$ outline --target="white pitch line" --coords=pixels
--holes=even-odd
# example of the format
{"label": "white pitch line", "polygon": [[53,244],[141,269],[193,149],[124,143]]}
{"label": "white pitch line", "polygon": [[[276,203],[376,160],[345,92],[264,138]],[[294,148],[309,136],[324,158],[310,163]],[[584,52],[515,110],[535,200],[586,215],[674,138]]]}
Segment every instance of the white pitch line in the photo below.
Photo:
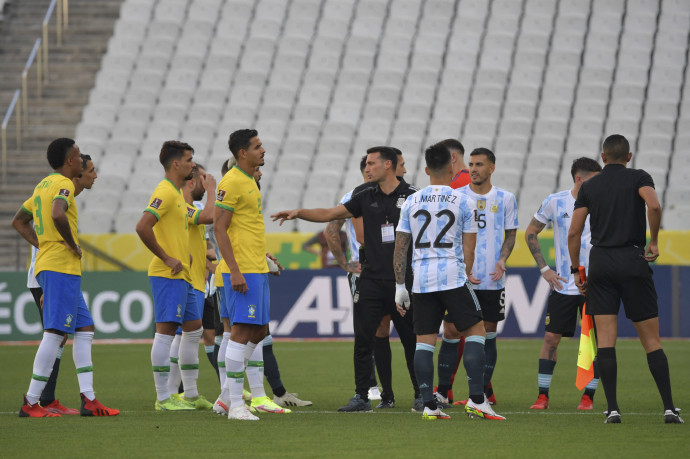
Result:
{"label": "white pitch line", "polygon": [[[599,415],[603,416],[603,413],[591,412],[584,413],[570,412],[540,412],[528,411],[506,412],[501,411],[499,414],[504,415],[525,415],[542,416],[547,415],[570,416],[592,416]],[[385,411],[374,411],[376,412],[350,413],[349,414],[370,415],[418,415],[422,413],[414,412]],[[307,411],[294,411],[293,409],[292,414],[338,414],[346,417],[349,413],[344,413],[336,411],[317,411],[313,410]],[[655,413],[624,412],[621,416],[663,416],[663,414]],[[18,410],[9,412],[0,412],[0,415],[11,415],[18,416]],[[463,415],[465,411],[456,411],[448,410],[450,414]],[[119,411],[123,414],[134,413],[142,413],[146,411]]]}

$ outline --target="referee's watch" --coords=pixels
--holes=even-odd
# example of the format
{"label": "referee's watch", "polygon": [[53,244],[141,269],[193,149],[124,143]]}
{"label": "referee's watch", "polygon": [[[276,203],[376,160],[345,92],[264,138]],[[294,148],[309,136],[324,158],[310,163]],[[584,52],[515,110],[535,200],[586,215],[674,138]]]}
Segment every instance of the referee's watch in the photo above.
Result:
{"label": "referee's watch", "polygon": [[577,274],[579,271],[579,267],[580,266],[576,267],[571,266],[570,269],[571,274]]}

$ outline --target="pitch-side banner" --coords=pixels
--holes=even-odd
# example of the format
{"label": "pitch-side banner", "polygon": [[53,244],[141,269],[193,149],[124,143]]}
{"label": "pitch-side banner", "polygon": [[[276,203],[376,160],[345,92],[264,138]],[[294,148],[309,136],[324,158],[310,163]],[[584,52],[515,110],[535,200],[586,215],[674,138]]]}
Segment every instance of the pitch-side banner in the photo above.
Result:
{"label": "pitch-side banner", "polygon": [[[303,338],[347,338],[353,336],[352,313],[353,303],[346,275],[338,269],[284,271],[280,277],[270,276],[271,294],[271,334],[276,337]],[[83,274],[82,289],[96,326],[96,338],[152,338],[154,309],[148,278],[145,273],[133,272],[94,272]],[[507,274],[505,304],[506,320],[499,325],[500,335],[506,337],[542,337],[544,332],[544,318],[550,289],[536,268],[511,268]],[[0,341],[19,341],[40,339],[42,331],[38,311],[31,294],[26,287],[26,273],[0,273]],[[661,336],[672,336],[672,304],[671,266],[654,266],[655,280],[659,296]],[[636,337],[632,322],[623,319],[624,315],[621,307],[619,326],[619,337]],[[690,311],[680,309],[680,336],[690,337]],[[680,282],[681,305],[690,298],[690,288],[688,282]],[[690,268],[681,268],[681,279],[690,278]]]}

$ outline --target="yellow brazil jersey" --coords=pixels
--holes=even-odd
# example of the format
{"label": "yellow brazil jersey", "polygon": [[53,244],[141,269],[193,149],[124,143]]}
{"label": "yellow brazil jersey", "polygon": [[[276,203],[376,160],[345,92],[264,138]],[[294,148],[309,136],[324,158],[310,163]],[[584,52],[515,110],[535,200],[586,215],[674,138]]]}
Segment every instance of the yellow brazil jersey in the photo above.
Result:
{"label": "yellow brazil jersey", "polygon": [[206,249],[205,226],[198,223],[199,216],[202,211],[193,204],[187,204],[187,210],[189,222],[189,227],[188,231],[190,252],[192,256],[192,264],[190,270],[191,281],[193,288],[201,292],[205,292],[206,262]]}
{"label": "yellow brazil jersey", "polygon": [[158,243],[163,249],[167,255],[181,261],[184,269],[176,275],[172,275],[171,270],[160,258],[154,256],[149,266],[148,275],[173,279],[183,279],[191,283],[190,270],[190,253],[188,227],[188,216],[187,205],[180,190],[169,179],[164,179],[157,186],[153,193],[148,206],[144,211],[153,214],[158,221],[153,228],[154,234]]}
{"label": "yellow brazil jersey", "polygon": [[52,173],[46,177],[37,185],[31,198],[23,203],[22,210],[33,215],[35,229],[39,243],[39,249],[36,260],[35,269],[35,275],[45,270],[74,275],[81,275],[81,261],[64,243],[64,239],[57,230],[51,216],[54,199],[63,199],[68,205],[66,213],[73,239],[78,245],[77,230],[78,211],[74,197],[75,188],[72,181],[60,173]]}
{"label": "yellow brazil jersey", "polygon": [[214,279],[214,283],[216,287],[216,288],[220,288],[224,287],[224,281],[222,277],[222,275],[223,269],[227,274],[228,270],[227,266],[225,263],[221,258],[221,261],[216,265],[216,269]]}
{"label": "yellow brazil jersey", "polygon": [[[241,273],[267,273],[265,234],[265,229],[262,211],[262,197],[253,177],[236,166],[223,177],[218,186],[216,201],[215,205],[222,208],[233,212],[232,220],[228,229],[228,235],[230,239],[236,261]],[[230,273],[226,264],[224,273]]]}

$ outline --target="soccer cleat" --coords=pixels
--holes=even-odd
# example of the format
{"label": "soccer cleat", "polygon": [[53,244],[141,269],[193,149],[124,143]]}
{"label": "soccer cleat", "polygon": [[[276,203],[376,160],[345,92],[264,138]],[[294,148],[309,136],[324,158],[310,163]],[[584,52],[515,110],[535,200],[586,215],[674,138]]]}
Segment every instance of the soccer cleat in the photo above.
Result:
{"label": "soccer cleat", "polygon": [[262,412],[280,414],[286,414],[291,413],[291,410],[282,407],[273,402],[268,396],[263,396],[265,397],[254,398],[251,403],[250,410],[254,412]]}
{"label": "soccer cleat", "polygon": [[228,407],[219,397],[215,402],[213,406],[213,411],[218,414],[221,415],[228,415]]}
{"label": "soccer cleat", "polygon": [[113,408],[109,408],[100,403],[95,397],[93,400],[88,400],[82,393],[80,396],[82,401],[80,411],[80,416],[97,416],[101,417],[112,416],[116,416],[121,412],[118,410]]}
{"label": "soccer cleat", "polygon": [[446,419],[450,419],[450,416],[446,414],[439,408],[435,410],[431,410],[430,408],[426,407],[424,407],[423,414],[423,419],[427,420]]}
{"label": "soccer cleat", "polygon": [[[452,405],[454,404],[453,393],[453,392],[452,388],[448,390],[447,397],[446,397],[448,401],[447,404]],[[438,386],[434,386],[433,392],[435,395],[438,391]]]}
{"label": "soccer cleat", "polygon": [[243,400],[247,402],[251,402],[252,398],[251,392],[246,390],[243,390],[242,396]]}
{"label": "soccer cleat", "polygon": [[[530,407],[530,409],[537,410],[544,410],[548,409],[548,401],[549,403],[548,397],[544,394],[539,394],[537,401]],[[578,409],[580,409],[579,406]],[[584,396],[583,399],[584,401]]]}
{"label": "soccer cleat", "polygon": [[678,412],[676,408],[676,411],[668,410],[665,411],[664,416],[664,422],[667,424],[683,424],[684,420],[680,417]]}
{"label": "soccer cleat", "polygon": [[395,406],[395,401],[396,400],[393,399],[389,400],[382,400],[376,407],[376,409],[383,409],[394,408]]}
{"label": "soccer cleat", "polygon": [[579,410],[592,410],[593,408],[593,401],[591,397],[589,395],[583,394],[580,403],[577,408]]}
{"label": "soccer cleat", "polygon": [[26,397],[24,397],[24,402],[19,412],[19,417],[61,417],[61,415],[50,411],[43,407],[38,403],[32,405],[28,403]]}
{"label": "soccer cleat", "polygon": [[381,397],[381,392],[378,386],[372,386],[368,391],[368,396],[369,400],[381,400],[382,396]]}
{"label": "soccer cleat", "polygon": [[480,404],[475,404],[470,398],[465,406],[465,411],[470,418],[477,418],[491,420],[506,420],[506,418],[497,414],[493,410],[486,397],[485,396],[484,402]]}
{"label": "soccer cleat", "polygon": [[156,400],[155,405],[155,411],[194,411],[195,408],[182,400],[175,398],[171,396],[166,399],[162,401]]}
{"label": "soccer cleat", "polygon": [[605,423],[621,423],[621,416],[619,412],[614,410],[610,412],[605,412],[607,413],[607,417],[605,421]]}
{"label": "soccer cleat", "polygon": [[361,398],[359,394],[355,394],[349,401],[347,405],[339,408],[338,409],[339,412],[371,412],[372,410],[371,405],[369,400],[365,400]]}
{"label": "soccer cleat", "polygon": [[204,411],[213,410],[214,405],[209,402],[205,397],[201,395],[197,395],[196,397],[190,398],[183,398],[184,402],[194,407],[195,410]]}
{"label": "soccer cleat", "polygon": [[424,403],[422,397],[420,396],[421,397],[416,397],[413,402],[413,406],[411,410],[413,412],[415,412],[422,413],[424,409]]}
{"label": "soccer cleat", "polygon": [[253,415],[245,404],[241,404],[243,405],[236,407],[229,410],[227,415],[228,419],[232,419],[250,421],[258,421],[260,417]]}
{"label": "soccer cleat", "polygon": [[53,413],[61,415],[79,415],[79,410],[68,408],[60,404],[57,399],[44,406],[45,409]]}
{"label": "soccer cleat", "polygon": [[297,398],[298,393],[292,393],[286,392],[283,396],[277,397],[279,396],[274,396],[273,402],[278,405],[283,407],[290,406],[311,406],[313,402],[309,401],[305,401]]}
{"label": "soccer cleat", "polygon": [[452,408],[452,404],[449,400],[449,399],[443,396],[440,393],[436,392],[434,394],[437,404],[438,409],[447,409]]}

